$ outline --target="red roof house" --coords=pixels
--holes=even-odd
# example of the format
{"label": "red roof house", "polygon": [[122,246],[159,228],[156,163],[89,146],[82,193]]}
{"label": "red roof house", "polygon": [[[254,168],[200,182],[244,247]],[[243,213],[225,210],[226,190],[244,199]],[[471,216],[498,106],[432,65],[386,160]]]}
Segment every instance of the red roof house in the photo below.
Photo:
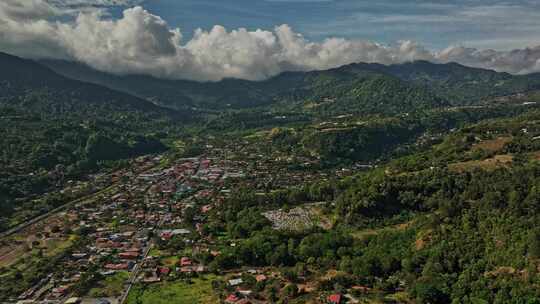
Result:
{"label": "red roof house", "polygon": [[139,257],[139,253],[137,252],[123,252],[118,254],[121,259],[137,259]]}
{"label": "red roof house", "polygon": [[333,294],[329,296],[328,297],[327,299],[329,303],[331,303],[340,304],[341,302],[341,294]]}
{"label": "red roof house", "polygon": [[186,257],[182,257],[180,261],[180,265],[183,266],[191,266],[192,264],[192,260],[191,262],[190,258]]}
{"label": "red roof house", "polygon": [[158,270],[159,275],[163,275],[165,276],[169,275],[170,271],[170,268],[166,267],[159,267]]}
{"label": "red roof house", "polygon": [[235,294],[231,294],[226,298],[225,302],[228,303],[235,303],[239,301],[240,300]]}

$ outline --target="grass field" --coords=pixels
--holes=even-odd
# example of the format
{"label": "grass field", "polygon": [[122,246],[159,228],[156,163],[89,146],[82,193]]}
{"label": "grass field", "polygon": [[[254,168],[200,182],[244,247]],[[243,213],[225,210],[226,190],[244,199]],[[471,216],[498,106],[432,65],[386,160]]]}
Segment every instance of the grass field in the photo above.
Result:
{"label": "grass field", "polygon": [[124,288],[124,284],[129,278],[129,273],[126,271],[120,271],[111,276],[107,276],[104,280],[98,283],[98,287],[92,288],[89,293],[89,296],[94,298],[101,297],[116,297],[122,294]]}
{"label": "grass field", "polygon": [[212,280],[216,279],[216,276],[212,275],[208,275],[203,277],[192,279],[192,284],[181,281],[171,282],[166,282],[150,285],[137,285],[132,288],[127,300],[127,304],[210,304],[219,303],[219,299],[213,294],[211,283]]}
{"label": "grass field", "polygon": [[72,235],[65,239],[49,239],[44,242],[44,245],[46,248],[44,255],[49,256],[54,256],[60,254],[70,247],[77,238],[75,235]]}
{"label": "grass field", "polygon": [[172,256],[168,257],[165,257],[161,259],[161,262],[166,266],[170,267],[174,267],[178,264],[179,258],[178,256]]}

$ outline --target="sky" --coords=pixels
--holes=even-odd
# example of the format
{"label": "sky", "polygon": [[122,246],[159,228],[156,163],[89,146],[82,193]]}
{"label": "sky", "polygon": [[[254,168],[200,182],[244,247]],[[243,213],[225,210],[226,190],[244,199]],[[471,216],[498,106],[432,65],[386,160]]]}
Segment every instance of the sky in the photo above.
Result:
{"label": "sky", "polygon": [[511,1],[486,0],[315,0],[149,0],[142,2],[143,7],[167,20],[172,25],[181,28],[184,33],[191,33],[198,27],[209,29],[217,23],[228,28],[271,29],[277,25],[287,24],[310,39],[319,40],[329,37],[343,37],[353,39],[365,39],[390,44],[402,40],[413,40],[433,49],[443,49],[451,45],[463,45],[469,47],[491,48],[506,50],[540,44],[540,1],[515,0]]}
{"label": "sky", "polygon": [[0,51],[28,58],[48,58],[78,61],[102,71],[118,74],[143,74],[170,79],[189,79],[201,81],[216,81],[226,78],[262,80],[286,71],[301,71],[327,69],[355,62],[375,62],[385,64],[396,64],[417,60],[426,60],[438,63],[457,62],[465,65],[518,74],[540,72],[540,0],[370,0],[133,0],[0,0]]}

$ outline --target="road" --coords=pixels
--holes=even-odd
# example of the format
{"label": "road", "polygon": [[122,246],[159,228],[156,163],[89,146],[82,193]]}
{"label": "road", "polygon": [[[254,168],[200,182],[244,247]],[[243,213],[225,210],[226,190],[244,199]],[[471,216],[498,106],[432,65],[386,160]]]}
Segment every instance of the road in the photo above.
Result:
{"label": "road", "polygon": [[[133,270],[128,282],[128,286],[126,290],[119,300],[118,304],[124,304],[129,294],[131,289],[135,283],[140,272],[142,268],[142,265],[148,256],[150,251],[154,244],[153,243],[151,239],[142,257],[141,262],[136,264],[135,268]],[[154,232],[162,226],[164,221],[164,217],[162,217],[162,218],[154,228]],[[148,205],[148,198],[146,196],[145,200]]]}
{"label": "road", "polygon": [[126,290],[118,302],[118,304],[122,304],[126,301],[131,289],[135,283],[140,272],[142,268],[142,265],[147,257],[152,247],[152,244],[149,244],[146,249],[142,257],[141,262],[136,264],[130,277],[128,282],[128,286]]}
{"label": "road", "polygon": [[0,233],[0,239],[2,239],[18,232],[29,226],[30,226],[48,217],[66,209],[91,198],[95,196],[106,192],[107,191],[112,190],[118,186],[118,182],[107,187],[106,188],[90,194],[67,203],[50,211],[46,213],[33,218],[12,228]]}

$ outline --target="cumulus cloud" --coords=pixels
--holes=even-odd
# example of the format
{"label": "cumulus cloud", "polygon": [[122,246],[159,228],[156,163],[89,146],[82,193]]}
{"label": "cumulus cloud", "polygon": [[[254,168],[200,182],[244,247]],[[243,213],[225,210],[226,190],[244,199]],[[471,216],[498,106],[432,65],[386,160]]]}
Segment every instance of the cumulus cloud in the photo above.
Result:
{"label": "cumulus cloud", "polygon": [[[82,10],[72,19],[65,17],[73,13],[64,7],[75,3],[62,0],[29,0],[22,3],[17,0],[1,0],[0,5],[0,50],[30,58],[54,58],[80,61],[100,70],[120,74],[146,74],[164,78],[214,81],[226,78],[238,78],[254,80],[262,80],[285,71],[300,71],[332,68],[355,62],[371,62],[391,64],[420,60],[436,62],[458,62],[466,65],[519,74],[540,71],[540,46],[512,51],[483,50],[461,47],[451,47],[439,52],[431,51],[412,41],[402,41],[390,46],[369,41],[329,38],[321,42],[309,41],[286,25],[278,26],[271,31],[238,29],[230,31],[218,25],[207,31],[198,29],[189,41],[183,41],[181,30],[170,27],[163,19],[137,6],[125,10],[120,18],[111,19],[104,9]],[[112,5],[121,3],[130,4],[132,0],[93,0],[92,5]]]}

